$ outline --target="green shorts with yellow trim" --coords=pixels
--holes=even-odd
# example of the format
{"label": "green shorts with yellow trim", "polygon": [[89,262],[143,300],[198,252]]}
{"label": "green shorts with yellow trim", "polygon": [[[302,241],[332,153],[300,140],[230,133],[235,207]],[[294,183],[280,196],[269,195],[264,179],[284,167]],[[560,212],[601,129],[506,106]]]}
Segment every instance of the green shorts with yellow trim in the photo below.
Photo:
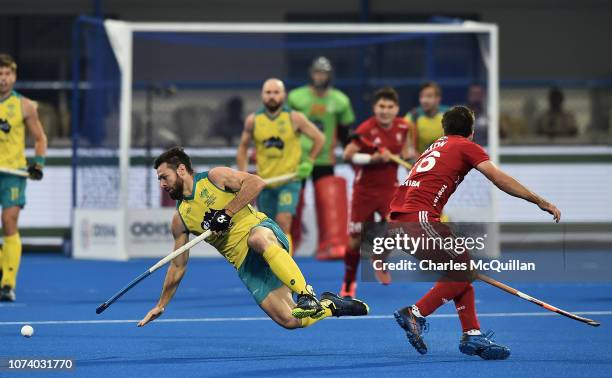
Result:
{"label": "green shorts with yellow trim", "polygon": [[280,213],[287,212],[295,215],[302,183],[296,180],[274,188],[266,188],[259,194],[257,202],[258,210],[264,213],[270,218],[275,219],[277,214]]}
{"label": "green shorts with yellow trim", "polygon": [[[283,286],[283,284],[274,274],[261,254],[249,248],[246,256],[242,264],[238,269],[238,275],[247,288],[251,293],[258,304],[260,304],[267,297],[269,293]],[[270,218],[267,218],[254,227],[265,227],[273,231],[277,239],[283,248],[287,251],[289,250],[289,242],[279,225]]]}
{"label": "green shorts with yellow trim", "polygon": [[21,177],[0,173],[0,207],[4,208],[8,208],[16,206],[23,208],[26,202],[25,196],[26,184],[27,180],[25,177]]}

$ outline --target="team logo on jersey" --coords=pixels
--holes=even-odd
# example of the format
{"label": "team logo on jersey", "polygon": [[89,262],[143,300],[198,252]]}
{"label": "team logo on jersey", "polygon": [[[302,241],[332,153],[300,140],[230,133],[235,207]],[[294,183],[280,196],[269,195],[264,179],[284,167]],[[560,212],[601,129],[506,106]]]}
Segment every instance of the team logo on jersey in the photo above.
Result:
{"label": "team logo on jersey", "polygon": [[210,193],[207,188],[203,188],[200,193],[200,198],[203,198],[205,202],[205,205],[208,207],[214,203],[216,199],[216,196],[210,194]]}
{"label": "team logo on jersey", "polygon": [[323,116],[330,110],[323,104],[312,104],[310,110],[310,115],[313,116]]}
{"label": "team logo on jersey", "polygon": [[11,103],[7,105],[7,114],[8,118],[13,118],[15,115],[15,104]]}
{"label": "team logo on jersey", "polygon": [[373,142],[373,144],[378,145],[380,145],[382,142],[380,138],[378,137],[376,137]]}
{"label": "team logo on jersey", "polygon": [[286,122],[284,121],[279,121],[277,125],[278,125],[278,130],[279,134],[285,134],[286,132]]}
{"label": "team logo on jersey", "polygon": [[275,136],[267,139],[263,141],[263,144],[265,148],[277,148],[281,150],[284,148],[284,143],[282,139],[278,137]]}
{"label": "team logo on jersey", "polygon": [[8,134],[9,133],[11,129],[11,125],[9,123],[6,119],[0,119],[0,130],[6,134]]}
{"label": "team logo on jersey", "polygon": [[402,135],[401,133],[397,133],[396,135],[396,139],[398,143],[401,143],[402,141]]}

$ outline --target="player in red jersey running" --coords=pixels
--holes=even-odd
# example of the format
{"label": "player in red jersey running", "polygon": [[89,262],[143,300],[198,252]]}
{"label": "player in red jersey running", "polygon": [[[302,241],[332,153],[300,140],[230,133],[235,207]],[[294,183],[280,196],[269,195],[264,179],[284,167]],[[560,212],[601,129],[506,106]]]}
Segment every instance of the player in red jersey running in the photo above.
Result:
{"label": "player in red jersey running", "polygon": [[[474,113],[465,106],[456,106],[445,113],[442,120],[445,135],[432,144],[419,158],[405,181],[396,191],[390,207],[390,222],[408,222],[421,228],[423,234],[428,236],[453,235],[447,225],[440,223],[440,215],[446,202],[469,171],[474,168],[483,174],[500,189],[510,195],[523,199],[536,205],[542,210],[552,214],[555,221],[559,222],[561,213],[555,206],[525,187],[491,162],[486,152],[472,140],[474,132]],[[457,310],[463,331],[459,347],[460,352],[470,355],[477,355],[484,359],[507,359],[511,352],[507,347],[494,343],[491,339],[491,334],[482,334],[476,313],[474,290],[471,282],[452,282],[446,279],[441,279],[422,298],[413,305],[396,311],[394,315],[398,323],[405,331],[410,342],[420,354],[424,354],[428,351],[422,335],[426,325],[425,317],[431,314],[439,307],[448,301],[453,300]]]}
{"label": "player in red jersey running", "polygon": [[373,102],[373,111],[374,115],[359,125],[351,142],[346,147],[344,151],[344,160],[354,163],[355,177],[353,187],[348,247],[344,257],[345,265],[345,276],[339,296],[348,297],[355,297],[356,285],[356,274],[360,256],[359,250],[360,244],[360,235],[363,223],[369,221],[374,221],[374,214],[378,213],[382,219],[387,219],[389,204],[398,185],[397,178],[397,164],[389,160],[391,153],[404,157],[408,155],[408,133],[409,125],[405,119],[397,117],[399,110],[399,96],[393,88],[387,87],[375,92]]}

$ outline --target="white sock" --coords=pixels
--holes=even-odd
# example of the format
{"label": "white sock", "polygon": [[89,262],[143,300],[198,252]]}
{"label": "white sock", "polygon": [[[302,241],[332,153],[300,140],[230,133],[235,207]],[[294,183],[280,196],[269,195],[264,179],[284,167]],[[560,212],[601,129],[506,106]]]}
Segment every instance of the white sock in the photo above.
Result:
{"label": "white sock", "polygon": [[419,308],[415,305],[412,305],[411,308],[412,313],[417,317],[423,317],[420,312]]}
{"label": "white sock", "polygon": [[477,329],[473,329],[468,331],[465,333],[468,335],[481,335],[481,331]]}

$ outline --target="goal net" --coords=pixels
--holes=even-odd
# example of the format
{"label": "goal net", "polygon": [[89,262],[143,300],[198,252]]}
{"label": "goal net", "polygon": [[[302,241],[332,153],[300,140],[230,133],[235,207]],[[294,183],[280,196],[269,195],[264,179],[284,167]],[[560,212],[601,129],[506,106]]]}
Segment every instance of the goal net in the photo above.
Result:
{"label": "goal net", "polygon": [[[165,148],[179,144],[186,147],[198,171],[217,165],[234,165],[236,148],[245,116],[260,106],[260,86],[267,77],[279,77],[289,90],[308,83],[308,66],[317,56],[326,56],[334,66],[333,85],[349,95],[356,115],[356,125],[371,115],[371,95],[381,86],[393,86],[400,95],[401,116],[418,106],[418,88],[425,81],[436,81],[443,89],[442,103],[446,105],[465,104],[469,85],[480,84],[486,93],[487,139],[483,142],[495,162],[498,155],[498,66],[497,27],[491,24],[464,22],[444,24],[273,24],[251,23],[153,23],[82,20],[77,32],[80,48],[75,65],[84,67],[81,73],[85,88],[77,93],[79,112],[74,153],[74,255],[88,257],[126,258],[136,250],[167,252],[168,244],[159,241],[170,236],[167,224],[172,209],[164,208],[155,173],[151,167],[152,160]],[[445,209],[453,221],[494,222],[496,202],[492,187],[477,173],[470,173]],[[346,165],[339,165],[336,173],[352,180],[352,169]]]}

